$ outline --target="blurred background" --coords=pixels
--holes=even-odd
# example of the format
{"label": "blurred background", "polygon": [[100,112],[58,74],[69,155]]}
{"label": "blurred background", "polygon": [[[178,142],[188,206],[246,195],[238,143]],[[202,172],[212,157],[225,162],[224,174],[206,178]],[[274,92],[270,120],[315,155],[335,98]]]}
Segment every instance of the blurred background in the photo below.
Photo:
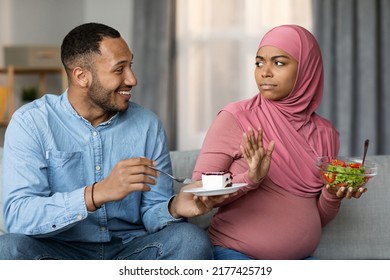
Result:
{"label": "blurred background", "polygon": [[314,33],[320,44],[323,53],[325,72],[325,86],[323,102],[317,113],[332,121],[341,134],[340,155],[357,156],[362,155],[364,139],[370,138],[369,154],[390,154],[390,112],[387,108],[390,104],[390,36],[390,1],[386,0],[195,0],[116,0],[112,1],[94,0],[0,0],[0,121],[1,125],[0,144],[8,121],[15,109],[45,93],[61,94],[66,87],[61,65],[58,56],[58,49],[64,36],[75,26],[85,22],[101,22],[116,28],[127,42],[135,55],[133,68],[140,84],[134,89],[133,100],[155,112],[162,120],[166,128],[171,150],[200,149],[208,128],[221,108],[228,103],[250,97],[258,93],[254,78],[254,60],[259,41],[266,31],[276,25],[293,23],[302,25]]}

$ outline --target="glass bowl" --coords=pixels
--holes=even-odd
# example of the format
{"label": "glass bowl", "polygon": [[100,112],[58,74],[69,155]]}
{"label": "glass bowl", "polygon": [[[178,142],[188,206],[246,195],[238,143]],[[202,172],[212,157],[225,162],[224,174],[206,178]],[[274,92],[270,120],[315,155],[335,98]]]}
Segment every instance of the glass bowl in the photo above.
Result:
{"label": "glass bowl", "polygon": [[342,157],[334,158],[327,156],[317,157],[316,165],[319,170],[320,176],[324,183],[329,185],[336,191],[341,187],[349,188],[352,187],[354,192],[358,190],[361,187],[365,186],[367,182],[377,174],[377,164],[367,160],[365,162],[363,167],[362,164],[362,159],[350,157]]}

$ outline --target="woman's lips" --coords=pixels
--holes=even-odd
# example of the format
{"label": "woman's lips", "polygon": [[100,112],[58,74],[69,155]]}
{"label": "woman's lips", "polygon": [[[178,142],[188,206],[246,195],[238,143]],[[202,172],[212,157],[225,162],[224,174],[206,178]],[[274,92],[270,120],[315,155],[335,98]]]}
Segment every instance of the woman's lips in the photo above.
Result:
{"label": "woman's lips", "polygon": [[273,84],[260,84],[260,88],[263,90],[270,90],[275,88],[277,86]]}

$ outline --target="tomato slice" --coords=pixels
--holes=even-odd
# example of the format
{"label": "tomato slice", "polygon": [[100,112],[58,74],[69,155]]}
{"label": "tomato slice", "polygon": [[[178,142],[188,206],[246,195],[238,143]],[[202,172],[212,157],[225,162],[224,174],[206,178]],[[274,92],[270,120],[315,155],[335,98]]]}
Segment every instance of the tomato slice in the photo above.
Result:
{"label": "tomato slice", "polygon": [[335,179],[336,178],[335,174],[331,173],[328,173],[322,172],[322,175],[326,182],[328,183],[332,183]]}
{"label": "tomato slice", "polygon": [[349,167],[354,168],[361,168],[362,166],[362,164],[357,162],[355,163],[351,163],[350,162]]}
{"label": "tomato slice", "polygon": [[331,163],[333,166],[337,166],[346,167],[346,165],[345,161],[338,159],[333,159],[331,162]]}

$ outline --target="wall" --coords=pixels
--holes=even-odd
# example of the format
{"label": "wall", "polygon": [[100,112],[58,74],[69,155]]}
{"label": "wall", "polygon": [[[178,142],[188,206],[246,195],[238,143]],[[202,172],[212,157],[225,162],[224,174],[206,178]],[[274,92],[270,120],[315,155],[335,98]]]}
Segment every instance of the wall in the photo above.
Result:
{"label": "wall", "polygon": [[[59,45],[63,37],[74,25],[83,21],[84,10],[83,5],[79,5],[80,1],[74,0],[61,1],[59,0],[32,0],[28,1],[18,0],[0,0],[1,4],[0,16],[1,16],[2,35],[0,35],[0,43],[1,47],[8,45]],[[4,66],[3,51],[1,57],[1,66]]]}
{"label": "wall", "polygon": [[113,1],[101,0],[84,0],[84,11],[83,18],[85,22],[92,22],[90,21],[100,22],[111,26],[115,28],[120,32],[122,36],[128,43],[131,49],[132,33],[132,20],[133,0],[117,0]]}

